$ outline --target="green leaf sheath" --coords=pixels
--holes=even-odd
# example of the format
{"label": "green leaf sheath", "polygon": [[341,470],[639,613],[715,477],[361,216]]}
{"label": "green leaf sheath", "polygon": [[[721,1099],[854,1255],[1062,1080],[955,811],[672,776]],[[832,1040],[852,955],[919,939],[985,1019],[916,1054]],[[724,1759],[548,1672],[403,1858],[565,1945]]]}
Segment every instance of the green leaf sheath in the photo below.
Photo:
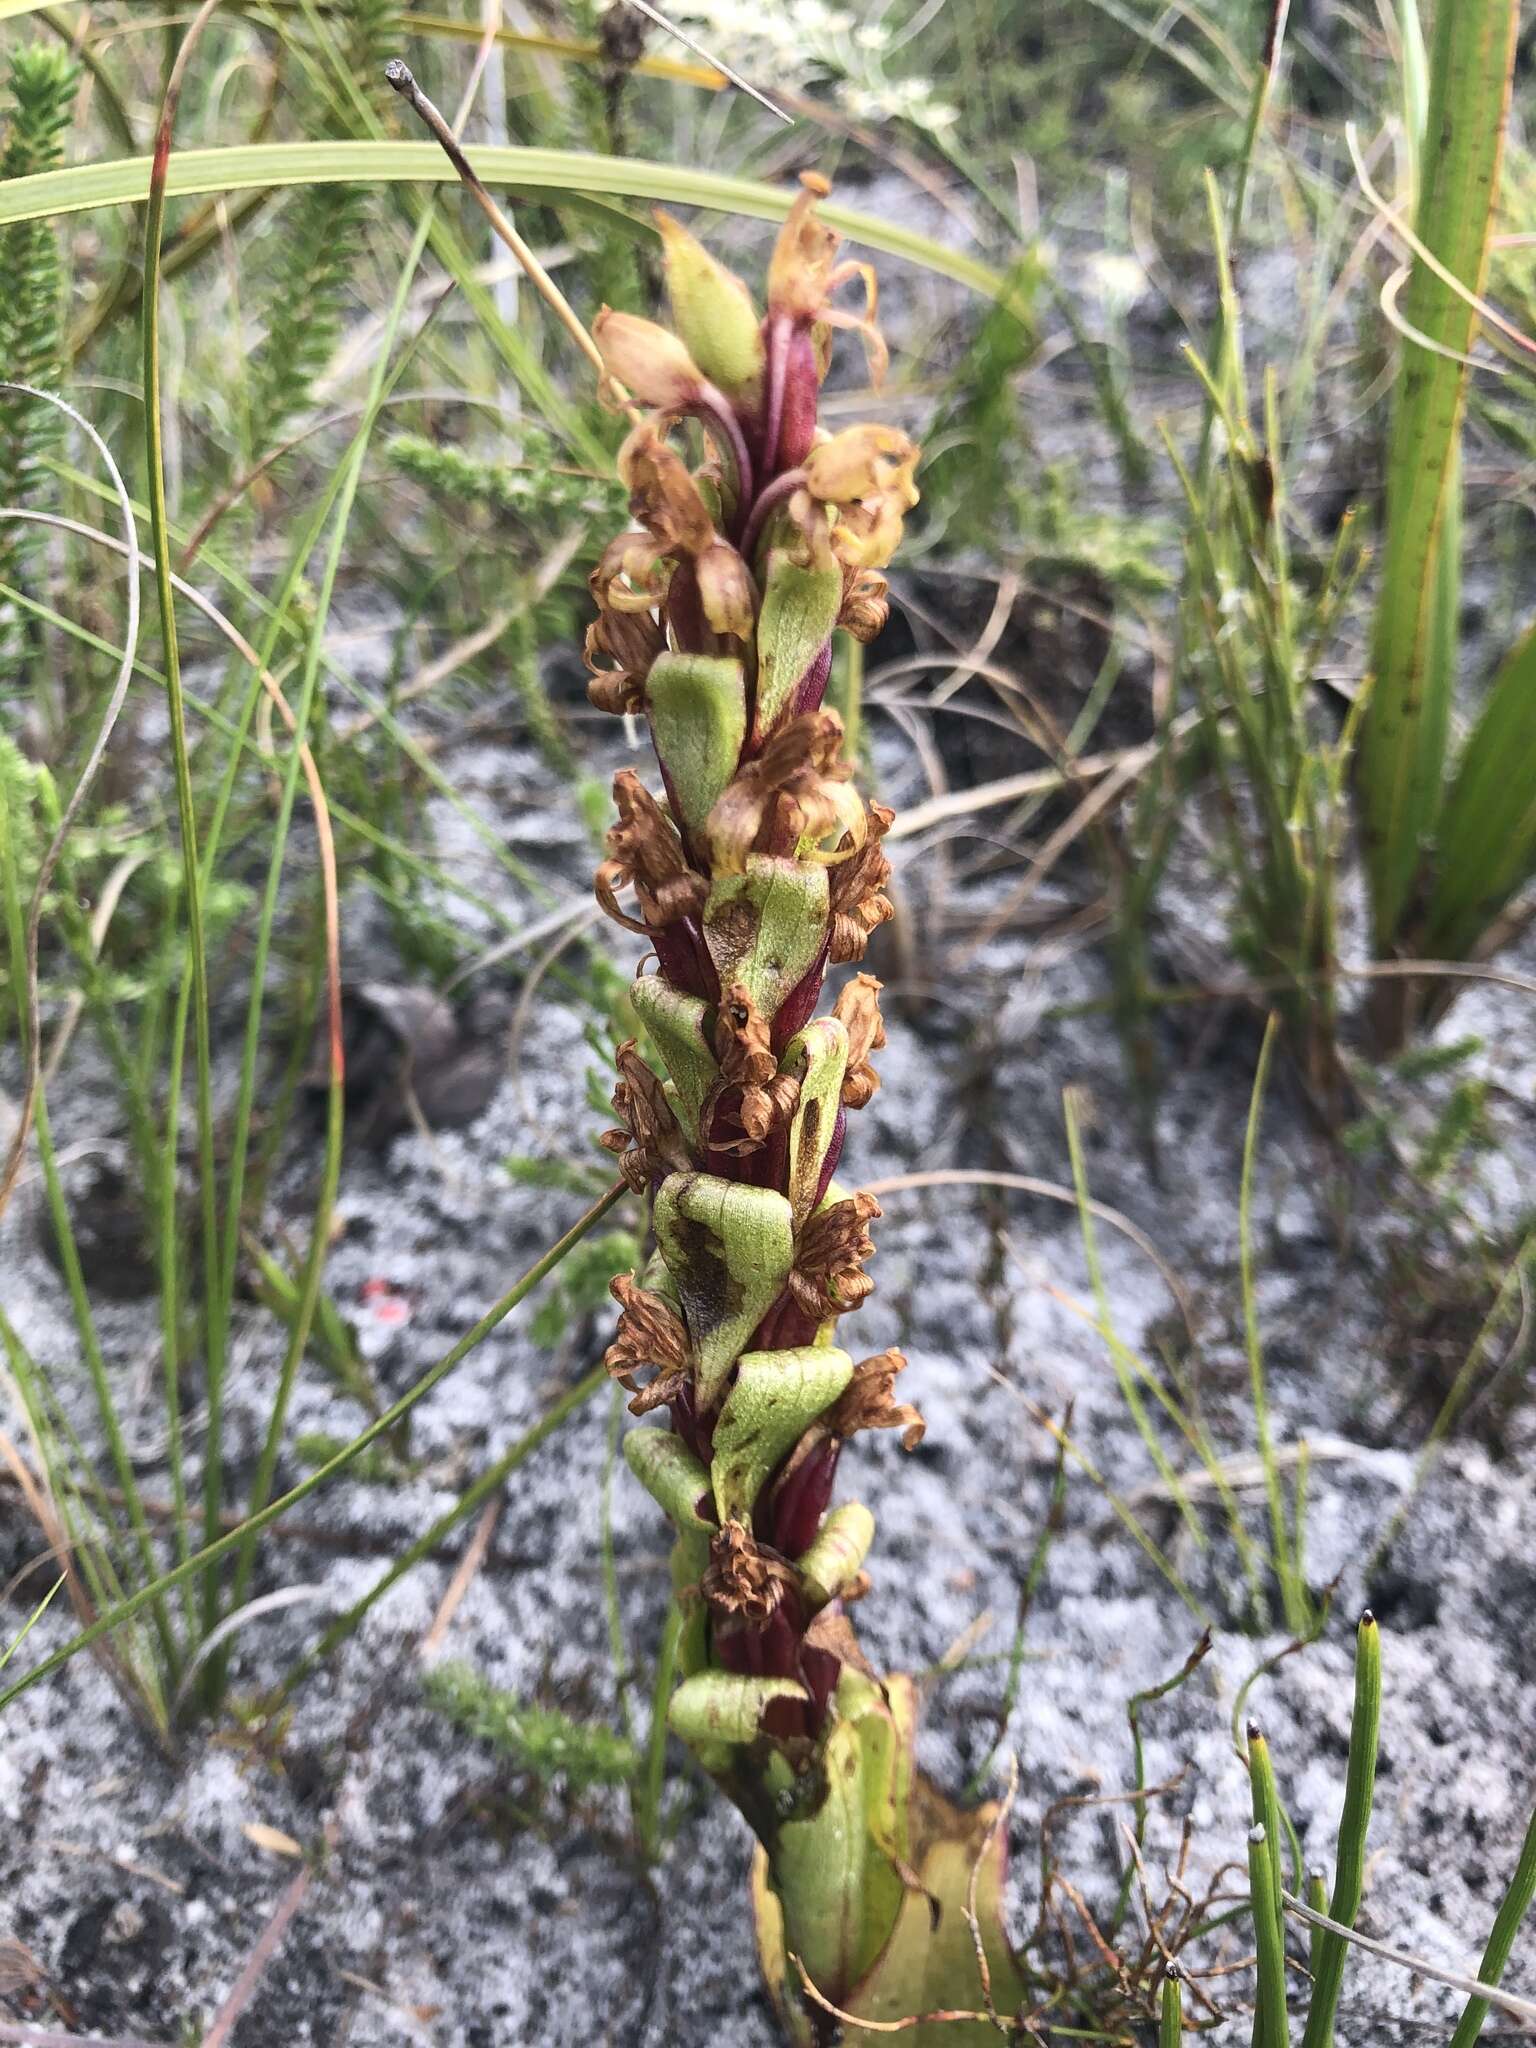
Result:
{"label": "green leaf sheath", "polygon": [[1517,0],[1455,0],[1437,7],[1416,227],[1418,240],[1440,269],[1416,255],[1401,309],[1408,329],[1389,440],[1381,593],[1372,646],[1372,694],[1362,733],[1359,773],[1366,859],[1378,949],[1390,950],[1411,910],[1442,803],[1451,664],[1436,655],[1436,592],[1443,588],[1437,561],[1457,462],[1467,372],[1463,359],[1475,338],[1478,314],[1468,298],[1482,290],[1496,203],[1518,16]]}

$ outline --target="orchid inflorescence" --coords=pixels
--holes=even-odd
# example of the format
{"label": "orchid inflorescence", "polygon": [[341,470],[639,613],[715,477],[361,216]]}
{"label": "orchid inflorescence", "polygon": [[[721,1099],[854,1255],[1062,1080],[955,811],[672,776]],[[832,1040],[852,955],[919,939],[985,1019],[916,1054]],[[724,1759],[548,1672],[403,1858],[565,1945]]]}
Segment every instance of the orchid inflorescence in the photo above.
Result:
{"label": "orchid inflorescence", "polygon": [[[673,1576],[685,1621],[670,1721],[744,1810],[766,1845],[780,1896],[791,1816],[814,1832],[834,1752],[869,1747],[871,1714],[894,1737],[891,1701],[860,1654],[846,1610],[863,1591],[873,1518],[859,1503],[829,1506],[842,1443],[863,1428],[898,1428],[911,1449],[924,1423],[893,1391],[905,1360],[894,1350],[857,1362],[838,1342],[839,1319],[866,1297],[876,1201],[836,1182],[849,1111],[866,1105],[879,1084],[870,1057],[884,1042],[877,980],[855,971],[826,1014],[816,1015],[829,967],[855,966],[891,908],[883,840],[893,813],[855,790],[838,714],[825,705],[836,628],[867,642],[887,618],[886,567],[916,498],[914,443],[888,424],[822,430],[817,408],[835,329],[857,332],[876,380],[886,367],[870,267],[839,259],[839,237],[817,213],[826,182],[808,174],[776,243],[762,318],[744,285],[674,220],[659,216],[676,331],[606,308],[593,325],[609,398],[634,420],[618,459],[636,525],[609,544],[590,580],[599,612],[586,637],[592,701],[606,711],[648,719],[664,794],[622,769],[597,894],[610,916],[647,939],[655,966],[634,981],[632,1003],[665,1079],[630,1040],[617,1052],[616,1129],[604,1137],[632,1188],[651,1198],[658,1249],[643,1272],[613,1283],[623,1314],[606,1362],[640,1414],[664,1409],[671,1425],[628,1434],[628,1463],[678,1525]],[[899,1844],[891,1843],[890,1914],[902,1897]]]}

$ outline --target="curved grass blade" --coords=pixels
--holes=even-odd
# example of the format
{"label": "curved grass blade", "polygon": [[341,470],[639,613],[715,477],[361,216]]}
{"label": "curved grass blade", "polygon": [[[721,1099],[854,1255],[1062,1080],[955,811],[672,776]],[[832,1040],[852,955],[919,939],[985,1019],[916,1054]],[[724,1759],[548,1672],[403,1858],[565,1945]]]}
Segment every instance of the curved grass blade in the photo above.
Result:
{"label": "curved grass blade", "polygon": [[[785,219],[795,191],[686,167],[580,152],[512,146],[487,146],[465,152],[487,185],[525,192],[555,203],[561,194],[609,196],[696,207],[772,221]],[[326,183],[451,182],[454,175],[434,144],[408,141],[321,141],[246,145],[178,151],[167,169],[166,198]],[[0,224],[109,205],[143,203],[149,196],[151,159],[138,157],[88,163],[12,181],[0,191]],[[850,239],[942,275],[991,299],[1004,296],[1006,279],[990,266],[900,224],[828,202],[821,216]]]}

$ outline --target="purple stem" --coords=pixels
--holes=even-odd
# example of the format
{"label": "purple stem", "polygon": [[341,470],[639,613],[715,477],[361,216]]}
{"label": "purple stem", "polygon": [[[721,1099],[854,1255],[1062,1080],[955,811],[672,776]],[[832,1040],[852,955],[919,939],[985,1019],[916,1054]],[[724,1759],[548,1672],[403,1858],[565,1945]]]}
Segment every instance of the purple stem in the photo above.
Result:
{"label": "purple stem", "polygon": [[830,639],[813,660],[798,685],[792,701],[791,718],[820,709],[829,681],[832,661],[832,644]]}
{"label": "purple stem", "polygon": [[760,445],[761,460],[765,472],[771,472],[774,467],[782,423],[792,326],[785,318],[770,316],[766,323],[766,386],[762,435]]}
{"label": "purple stem", "polygon": [[737,472],[737,516],[739,521],[751,504],[754,491],[754,472],[752,462],[738,418],[724,394],[711,383],[704,382],[693,410],[703,421],[714,429],[731,453]]}
{"label": "purple stem", "polygon": [[749,564],[767,519],[778,506],[786,502],[805,481],[804,470],[797,467],[777,477],[765,487],[754,506],[742,536],[740,551]]}

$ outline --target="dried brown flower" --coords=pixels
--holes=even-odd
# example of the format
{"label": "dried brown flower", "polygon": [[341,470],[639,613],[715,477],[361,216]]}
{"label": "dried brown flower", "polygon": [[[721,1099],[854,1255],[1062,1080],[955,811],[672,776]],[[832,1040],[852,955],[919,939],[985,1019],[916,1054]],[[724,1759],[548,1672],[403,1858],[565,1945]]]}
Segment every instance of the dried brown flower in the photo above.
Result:
{"label": "dried brown flower", "polygon": [[741,1128],[740,1138],[711,1137],[716,1150],[742,1154],[754,1150],[792,1114],[799,1095],[799,1080],[779,1072],[768,1023],[759,1012],[747,987],[738,981],[726,991],[718,1010],[714,1038],[720,1073],[704,1105],[701,1120],[707,1129],[717,1108],[731,1090],[740,1090],[734,1113]]}
{"label": "dried brown flower", "polygon": [[873,801],[868,806],[867,838],[858,846],[850,836],[840,849],[850,856],[832,869],[830,883],[832,925],[829,958],[833,965],[862,960],[870,933],[894,916],[894,907],[883,892],[891,874],[891,866],[879,843],[894,820],[894,811]]}
{"label": "dried brown flower", "polygon": [[784,1560],[760,1545],[741,1521],[729,1520],[711,1541],[711,1555],[701,1583],[706,1600],[719,1612],[741,1617],[759,1627],[771,1619],[794,1575]]}
{"label": "dried brown flower", "polygon": [[[597,899],[609,916],[627,928],[647,934],[680,918],[702,912],[708,891],[707,880],[687,865],[677,833],[664,811],[633,770],[625,769],[616,774],[612,793],[619,816],[606,841],[611,858],[600,865],[594,882]],[[617,906],[617,891],[632,880],[636,884],[642,919],[632,919]]]}
{"label": "dried brown flower", "polygon": [[841,756],[843,726],[835,711],[803,713],[776,732],[759,755],[745,764],[715,803],[706,828],[718,862],[739,872],[749,852],[793,852],[802,841],[820,842],[840,824],[844,827],[840,845],[852,849],[861,841],[865,827],[864,807],[850,786],[853,769]]}
{"label": "dried brown flower", "polygon": [[645,681],[652,664],[665,647],[665,634],[648,603],[639,610],[630,602],[615,604],[610,600],[621,591],[614,579],[622,573],[624,543],[620,542],[618,556],[611,545],[589,581],[600,611],[597,618],[587,626],[583,653],[590,675],[587,694],[596,707],[615,714],[643,710]]}
{"label": "dried brown flower", "polygon": [[863,1270],[864,1262],[873,1255],[875,1248],[867,1226],[882,1214],[876,1199],[862,1192],[818,1210],[807,1220],[797,1245],[795,1264],[789,1277],[789,1290],[797,1305],[808,1315],[821,1319],[853,1310],[872,1291],[874,1283]]}
{"label": "dried brown flower", "polygon": [[883,1048],[887,1042],[878,1003],[882,985],[875,977],[861,972],[840,991],[833,1014],[847,1029],[849,1043],[847,1069],[842,1089],[842,1102],[849,1109],[859,1109],[866,1105],[880,1086],[879,1076],[870,1061],[870,1052]]}
{"label": "dried brown flower", "polygon": [[915,1406],[895,1401],[893,1394],[894,1379],[908,1364],[900,1350],[892,1348],[859,1362],[847,1387],[827,1415],[828,1434],[844,1440],[861,1430],[903,1428],[903,1447],[910,1452],[923,1440],[927,1424]]}
{"label": "dried brown flower", "polygon": [[[632,1274],[614,1277],[609,1289],[623,1311],[614,1338],[602,1360],[607,1373],[636,1397],[629,1404],[631,1413],[643,1414],[676,1398],[690,1381],[691,1361],[687,1331],[680,1316],[664,1296],[641,1287]],[[655,1376],[642,1386],[637,1375],[651,1372]]]}
{"label": "dried brown flower", "polygon": [[686,1170],[691,1164],[683,1134],[665,1094],[663,1082],[639,1055],[636,1041],[631,1040],[620,1046],[614,1058],[620,1076],[611,1104],[623,1127],[600,1134],[603,1147],[616,1155],[621,1173],[635,1193],[645,1193],[655,1173]]}
{"label": "dried brown flower", "polygon": [[884,575],[872,568],[845,568],[844,589],[839,623],[854,639],[866,644],[875,639],[883,630],[889,615],[888,583]]}

